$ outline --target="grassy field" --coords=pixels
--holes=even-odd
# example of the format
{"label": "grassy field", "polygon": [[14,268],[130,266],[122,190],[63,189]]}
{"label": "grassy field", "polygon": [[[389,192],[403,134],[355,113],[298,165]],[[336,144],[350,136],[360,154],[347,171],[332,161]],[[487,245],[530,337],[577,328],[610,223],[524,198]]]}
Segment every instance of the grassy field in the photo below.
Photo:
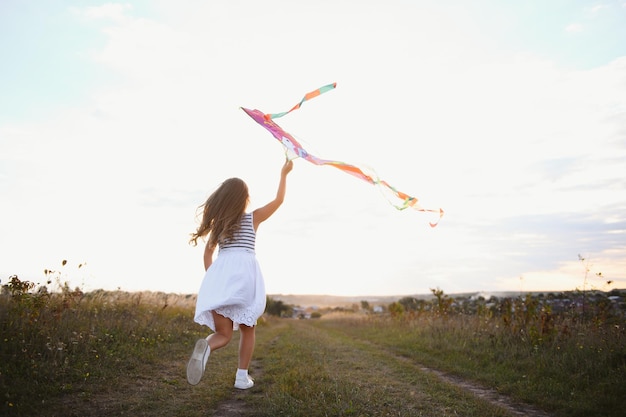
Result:
{"label": "grassy field", "polygon": [[495,314],[491,311],[462,314],[446,310],[450,303],[435,304],[436,309],[409,311],[391,307],[388,313],[378,315],[352,312],[322,314],[320,319],[309,320],[266,318],[260,322],[257,332],[257,345],[250,373],[256,381],[255,388],[242,392],[232,388],[237,361],[238,334],[227,348],[212,353],[205,378],[196,386],[187,385],[184,368],[196,339],[205,336],[206,329],[192,322],[193,298],[154,293],[93,292],[85,294],[65,288],[55,295],[39,291],[15,278],[0,297],[0,396],[0,416],[206,416],[210,415],[293,416],[510,416],[522,415],[569,416],[626,416],[623,400],[626,396],[626,339],[623,318],[589,313],[589,318],[551,313],[548,321],[544,310],[534,309],[526,299],[526,308]]}

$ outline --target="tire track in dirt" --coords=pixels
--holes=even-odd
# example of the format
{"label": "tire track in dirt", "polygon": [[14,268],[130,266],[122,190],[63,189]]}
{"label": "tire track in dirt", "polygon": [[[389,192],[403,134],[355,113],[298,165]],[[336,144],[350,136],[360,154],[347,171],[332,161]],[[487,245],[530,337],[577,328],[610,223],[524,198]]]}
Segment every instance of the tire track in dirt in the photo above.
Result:
{"label": "tire track in dirt", "polygon": [[[258,387],[254,387],[248,390],[240,390],[233,387],[233,391],[231,397],[224,401],[220,402],[212,415],[214,417],[236,417],[251,416],[255,413],[249,409],[245,399],[254,396],[263,396],[262,391],[258,391]],[[261,365],[261,361],[253,357],[250,364],[250,375],[257,385],[257,379],[261,379],[263,373],[263,369]],[[268,348],[278,342],[280,336],[275,336],[268,341],[257,346],[257,348]]]}
{"label": "tire track in dirt", "polygon": [[[450,375],[438,370],[432,369],[416,363],[411,363],[424,372],[436,375],[441,380],[471,393],[478,397],[487,401],[494,405],[499,406],[518,416],[539,417],[551,417],[553,416],[533,406],[513,401],[511,398],[499,393],[495,390],[482,387],[456,376]],[[407,358],[395,356],[399,359],[411,361]]]}
{"label": "tire track in dirt", "polygon": [[[258,396],[263,395],[254,388],[247,390],[240,390],[233,387],[233,391],[230,398],[220,403],[219,404],[212,415],[215,417],[240,417],[254,414],[250,411],[247,407],[246,398],[252,396]],[[262,376],[263,372],[258,361],[253,359],[251,362],[250,370],[250,374],[256,382],[256,379]]]}
{"label": "tire track in dirt", "polygon": [[[494,390],[445,372],[425,366],[406,357],[395,353],[370,341],[360,339],[361,343],[372,346],[397,361],[417,369],[422,372],[436,376],[439,380],[454,386],[496,406],[504,409],[516,416],[525,417],[553,417],[552,415],[534,406],[516,401],[509,397]],[[244,391],[233,388],[233,393],[229,399],[220,403],[214,412],[213,417],[233,417],[253,415],[252,411],[247,408],[246,396],[261,396],[261,392],[252,389]],[[260,377],[263,372],[259,362],[253,359],[251,365],[251,374],[256,378]],[[276,343],[279,337],[275,337],[269,344]]]}
{"label": "tire track in dirt", "polygon": [[524,417],[553,417],[553,416],[538,408],[531,405],[515,401],[511,398],[498,392],[494,389],[486,388],[457,376],[434,369],[413,361],[409,358],[397,354],[381,346],[367,340],[359,339],[361,343],[372,346],[388,355],[398,361],[416,368],[423,372],[434,375],[442,381],[468,392],[496,406],[503,408],[517,416]]}

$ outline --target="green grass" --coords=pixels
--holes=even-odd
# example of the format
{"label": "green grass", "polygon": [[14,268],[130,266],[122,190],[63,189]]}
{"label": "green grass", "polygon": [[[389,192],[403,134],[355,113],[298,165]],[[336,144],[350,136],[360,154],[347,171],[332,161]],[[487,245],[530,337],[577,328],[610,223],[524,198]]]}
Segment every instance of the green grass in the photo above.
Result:
{"label": "green grass", "polygon": [[263,397],[255,397],[256,415],[265,416],[289,415],[294,416],[390,416],[397,415],[438,416],[471,415],[480,416],[508,416],[507,412],[464,391],[443,382],[400,357],[393,356],[371,344],[344,334],[331,332],[318,321],[286,320],[279,324],[273,324],[271,331],[277,335],[259,357],[264,364]]}
{"label": "green grass", "polygon": [[389,351],[430,367],[449,372],[493,388],[518,400],[535,405],[563,416],[587,416],[591,415],[614,416],[623,415],[623,400],[626,396],[626,339],[623,326],[615,325],[578,324],[573,334],[558,334],[531,342],[514,334],[495,319],[487,320],[477,316],[460,316],[434,320],[428,316],[401,320],[378,319],[368,320],[344,320],[322,321],[320,325],[329,330],[376,344]]}
{"label": "green grass", "polygon": [[0,295],[0,416],[57,416],[152,415],[197,416],[211,415],[224,401],[237,401],[251,416],[512,416],[511,412],[423,370],[424,366],[462,377],[559,416],[623,416],[622,399],[626,397],[626,340],[623,320],[572,320],[572,316],[553,317],[550,327],[537,332],[537,317],[506,318],[484,314],[442,316],[440,312],[413,314],[324,316],[319,320],[268,319],[260,322],[257,331],[257,343],[251,373],[257,384],[245,393],[232,388],[237,361],[238,332],[229,346],[212,354],[205,377],[197,387],[186,384],[185,366],[196,339],[205,336],[207,329],[193,323],[193,299],[158,294],[64,291],[57,294],[31,293],[27,287]]}
{"label": "green grass", "polygon": [[213,378],[220,382],[209,393],[191,389],[185,379],[185,365],[196,339],[207,335],[206,331],[192,322],[192,311],[190,307],[165,306],[157,300],[141,300],[141,294],[111,293],[97,293],[73,297],[69,306],[62,295],[46,296],[46,303],[36,308],[29,302],[16,303],[5,295],[0,301],[0,319],[2,334],[0,349],[0,391],[2,395],[0,415],[33,416],[84,416],[133,414],[149,416],[158,415],[199,415],[198,410],[213,408],[232,394],[227,382],[234,375],[233,364],[236,368],[236,345],[218,352],[229,361],[216,361],[212,368]]}

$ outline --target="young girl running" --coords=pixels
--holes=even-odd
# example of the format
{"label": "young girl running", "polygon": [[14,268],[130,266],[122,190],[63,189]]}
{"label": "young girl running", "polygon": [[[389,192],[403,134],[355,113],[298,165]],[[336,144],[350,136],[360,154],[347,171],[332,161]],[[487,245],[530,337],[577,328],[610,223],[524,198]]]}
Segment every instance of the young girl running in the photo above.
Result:
{"label": "young girl running", "polygon": [[[204,252],[204,265],[206,272],[198,293],[194,320],[199,324],[208,326],[214,332],[205,339],[199,339],[196,343],[187,367],[187,381],[193,385],[198,384],[203,375],[209,355],[212,351],[224,347],[230,342],[234,330],[240,330],[239,358],[234,387],[240,389],[249,389],[255,384],[248,374],[248,370],[255,344],[255,327],[257,320],[264,312],[266,304],[266,297],[264,281],[255,253],[255,244],[256,232],[259,224],[268,219],[283,203],[286,191],[286,177],[293,167],[293,161],[286,161],[282,168],[276,197],[266,205],[251,212],[246,212],[249,196],[247,185],[240,178],[231,178],[225,181],[213,192],[202,206],[203,214],[201,223],[190,239],[190,243],[197,246],[197,239],[208,236]],[[217,258],[213,261],[214,250],[219,247]]]}

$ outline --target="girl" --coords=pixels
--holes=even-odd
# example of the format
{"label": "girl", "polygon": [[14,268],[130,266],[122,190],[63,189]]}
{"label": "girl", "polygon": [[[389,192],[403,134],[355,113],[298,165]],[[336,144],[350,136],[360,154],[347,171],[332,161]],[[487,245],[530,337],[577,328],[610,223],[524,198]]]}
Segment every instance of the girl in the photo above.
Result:
{"label": "girl", "polygon": [[[201,223],[189,241],[195,246],[199,238],[208,236],[204,252],[204,266],[206,271],[198,294],[194,320],[198,323],[210,327],[214,332],[205,339],[199,339],[196,343],[187,367],[187,381],[193,385],[198,384],[204,372],[207,360],[211,352],[225,346],[230,342],[234,330],[240,329],[239,360],[234,387],[240,389],[248,389],[254,385],[253,381],[248,375],[248,370],[255,344],[255,326],[259,317],[264,313],[266,302],[264,280],[255,255],[255,245],[256,231],[259,225],[270,217],[283,203],[286,190],[286,177],[293,167],[293,162],[287,160],[282,168],[277,194],[272,201],[250,213],[246,213],[249,197],[247,185],[241,179],[231,178],[225,181],[213,192],[202,206],[203,214]],[[214,250],[219,246],[218,257],[213,261]]]}

